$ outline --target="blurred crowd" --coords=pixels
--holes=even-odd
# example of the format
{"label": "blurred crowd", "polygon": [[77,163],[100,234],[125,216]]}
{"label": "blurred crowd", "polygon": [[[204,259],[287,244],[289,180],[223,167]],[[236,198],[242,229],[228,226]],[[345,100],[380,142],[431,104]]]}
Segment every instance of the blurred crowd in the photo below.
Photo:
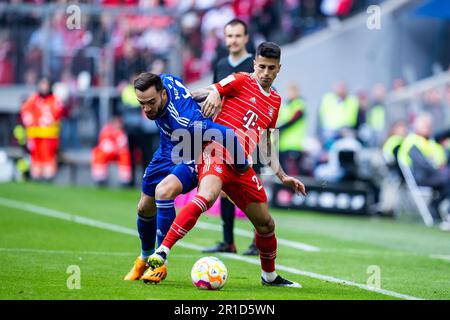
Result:
{"label": "blurred crowd", "polygon": [[[169,68],[182,74],[186,82],[195,81],[211,72],[211,66],[227,52],[222,45],[223,26],[233,18],[237,17],[248,23],[253,42],[268,40],[283,44],[295,41],[304,34],[310,33],[325,26],[327,17],[343,18],[363,9],[366,4],[378,1],[329,0],[183,0],[99,0],[81,1],[9,0],[9,4],[25,6],[0,7],[0,81],[0,85],[17,84],[35,85],[39,77],[50,74],[53,81],[62,80],[74,84],[83,70],[88,73],[90,86],[119,86],[128,80],[133,73],[143,70],[163,71]],[[81,22],[79,28],[73,29],[67,27],[68,14],[65,10],[67,6],[74,3],[92,6],[81,6]],[[40,10],[44,4],[59,4],[59,9]],[[125,10],[113,10],[119,6]],[[135,10],[127,13],[126,8]]]}

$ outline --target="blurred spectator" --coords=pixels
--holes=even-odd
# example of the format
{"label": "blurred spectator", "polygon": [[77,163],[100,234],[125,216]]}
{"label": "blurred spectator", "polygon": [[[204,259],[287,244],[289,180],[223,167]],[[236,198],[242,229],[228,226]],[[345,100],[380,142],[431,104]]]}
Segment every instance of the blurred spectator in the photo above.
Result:
{"label": "blurred spectator", "polygon": [[349,14],[354,1],[352,0],[323,0],[321,3],[321,9],[324,14],[328,16],[339,16],[337,17],[345,16]]}
{"label": "blurred spectator", "polygon": [[391,128],[387,139],[384,144],[382,149],[384,158],[387,164],[392,167],[397,167],[397,158],[399,149],[404,139],[408,133],[408,129],[406,123],[402,121],[397,121],[399,122],[394,123]]}
{"label": "blurred spectator", "polygon": [[116,116],[108,123],[103,127],[100,133],[98,145],[92,150],[91,171],[92,178],[98,185],[105,186],[108,181],[108,167],[110,163],[115,162],[118,164],[118,173],[119,179],[122,185],[125,186],[129,185],[132,177],[131,160],[128,144],[127,137],[124,131],[121,119]]}
{"label": "blurred spectator", "polygon": [[[415,180],[418,185],[431,187],[439,192],[440,197],[433,202],[433,208],[438,208],[439,203],[445,199],[450,200],[450,167],[447,166],[447,158],[443,147],[431,138],[433,127],[433,117],[429,114],[425,113],[420,115],[415,119],[414,126],[414,131],[407,136],[400,147],[398,154],[398,160],[400,164],[410,167]],[[433,210],[432,213],[435,219],[439,220],[442,218],[437,210]]]}
{"label": "blurred spectator", "polygon": [[356,139],[354,130],[347,128],[342,128],[340,131],[340,137],[332,144],[329,152],[328,161],[326,164],[322,164],[317,167],[314,173],[316,179],[320,181],[324,181],[337,182],[347,180],[352,181],[357,178],[357,158],[358,154],[362,149],[361,143]]}
{"label": "blurred spectator", "polygon": [[397,91],[402,90],[405,86],[406,85],[404,80],[400,78],[397,78],[393,80],[392,89],[394,92]]}
{"label": "blurred spectator", "polygon": [[80,100],[75,97],[74,94],[78,89],[76,80],[71,73],[69,69],[65,69],[62,74],[61,81],[55,83],[53,87],[55,95],[61,100],[64,106],[64,111],[61,122],[61,150],[75,149],[79,149],[81,145],[78,132],[78,122],[81,115],[81,111]]}
{"label": "blurred spectator", "polygon": [[357,97],[348,94],[346,84],[340,81],[335,87],[335,92],[331,92],[324,95],[321,103],[319,112],[320,134],[324,146],[327,151],[338,135],[340,129],[345,127],[347,128],[356,129],[358,125],[358,121],[359,105]]}
{"label": "blurred spectator", "polygon": [[446,116],[441,96],[438,90],[433,88],[426,91],[423,97],[423,111],[430,114],[434,120],[433,131],[434,133],[441,130],[447,128],[449,124],[446,120]]}
{"label": "blurred spectator", "polygon": [[134,46],[131,39],[128,39],[123,43],[122,54],[118,59],[115,65],[115,86],[122,82],[128,81],[131,75],[142,72],[147,69],[145,60],[139,51]]}
{"label": "blurred spectator", "polygon": [[22,153],[21,157],[17,159],[16,164],[16,168],[18,175],[17,180],[20,182],[28,180],[30,177],[30,165],[29,152],[27,146],[27,141],[26,130],[22,123],[21,117],[19,115],[17,120],[16,125],[13,130],[13,135],[15,140],[17,144],[21,149]]}
{"label": "blurred spectator", "polygon": [[20,112],[22,121],[26,129],[27,141],[28,146],[31,156],[31,175],[33,179],[38,180],[43,179],[47,181],[53,179],[57,172],[57,161],[56,157],[59,144],[60,125],[60,121],[63,111],[62,102],[52,93],[52,84],[48,78],[42,78],[38,84],[38,92],[34,93],[23,105]]}
{"label": "blurred spectator", "polygon": [[385,106],[386,90],[383,84],[378,83],[373,87],[372,92],[372,96],[371,107],[368,114],[367,121],[369,125],[374,131],[379,132],[383,131],[385,127]]}
{"label": "blurred spectator", "polygon": [[364,90],[362,90],[357,93],[357,95],[359,108],[358,113],[357,125],[356,129],[360,129],[358,128],[363,124],[367,122],[368,118],[370,103],[368,92]]}
{"label": "blurred spectator", "polygon": [[14,84],[15,78],[14,65],[12,57],[12,43],[9,38],[7,32],[1,32],[0,35],[0,85]]}
{"label": "blurred spectator", "polygon": [[385,129],[386,116],[385,115],[385,103],[386,91],[385,86],[379,83],[375,85],[372,89],[372,98],[371,105],[366,118],[366,122],[370,130],[372,138],[371,141],[370,146],[380,146]]}
{"label": "blurred spectator", "polygon": [[281,107],[278,119],[277,126],[280,132],[279,143],[280,161],[287,174],[292,176],[307,175],[311,175],[312,174],[305,165],[306,156],[305,149],[306,136],[307,132],[305,103],[303,99],[300,95],[300,91],[298,87],[295,83],[289,83],[287,91],[287,103]]}

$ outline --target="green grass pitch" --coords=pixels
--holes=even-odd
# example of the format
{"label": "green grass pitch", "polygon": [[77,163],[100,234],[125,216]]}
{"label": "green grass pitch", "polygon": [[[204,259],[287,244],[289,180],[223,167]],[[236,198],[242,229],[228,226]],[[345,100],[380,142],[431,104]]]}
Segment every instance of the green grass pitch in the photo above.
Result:
{"label": "green grass pitch", "polygon": [[[0,299],[236,299],[397,299],[401,298],[450,299],[450,234],[419,225],[396,222],[387,219],[351,217],[306,212],[271,210],[275,219],[278,238],[307,244],[319,248],[319,251],[306,251],[297,249],[284,243],[279,243],[277,263],[286,268],[278,273],[302,284],[302,289],[264,287],[260,283],[260,270],[253,256],[251,261],[238,260],[242,255],[232,257],[219,255],[229,269],[229,279],[222,291],[200,291],[190,281],[190,270],[195,261],[205,255],[193,248],[213,245],[223,235],[217,230],[195,227],[182,242],[183,246],[176,246],[171,253],[168,278],[159,285],[146,285],[139,281],[127,282],[122,280],[139,252],[139,239],[130,232],[135,229],[136,207],[139,196],[139,190],[100,190],[92,188],[66,187],[28,183],[24,184],[7,183],[0,186]],[[68,266],[80,267],[80,289],[68,289],[67,281],[71,274],[67,273]],[[375,292],[366,287],[368,280],[376,276],[371,268],[379,270],[380,290]],[[243,253],[251,239],[244,235],[236,235],[238,250]],[[221,219],[205,215],[200,220],[204,225],[213,224],[218,229]],[[253,230],[248,220],[237,220],[236,227],[248,231]],[[62,212],[91,219],[87,220],[55,217]],[[107,228],[89,225],[92,220],[109,224]],[[52,217],[40,214],[50,209],[58,213]],[[116,230],[110,226],[123,227]],[[351,283],[341,283],[342,279]]]}

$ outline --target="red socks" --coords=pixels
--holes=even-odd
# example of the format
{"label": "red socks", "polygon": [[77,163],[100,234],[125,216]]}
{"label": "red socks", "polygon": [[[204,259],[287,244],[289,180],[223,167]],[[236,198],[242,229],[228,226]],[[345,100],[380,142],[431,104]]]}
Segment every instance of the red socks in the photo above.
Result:
{"label": "red socks", "polygon": [[276,256],[277,242],[274,231],[270,233],[264,234],[258,234],[255,230],[255,244],[260,253],[260,258],[262,270],[266,272],[275,272],[275,262]]}
{"label": "red socks", "polygon": [[196,195],[189,204],[182,208],[176,217],[162,243],[162,244],[170,249],[178,240],[182,238],[193,228],[201,214],[209,209],[209,204],[207,200],[200,195]]}

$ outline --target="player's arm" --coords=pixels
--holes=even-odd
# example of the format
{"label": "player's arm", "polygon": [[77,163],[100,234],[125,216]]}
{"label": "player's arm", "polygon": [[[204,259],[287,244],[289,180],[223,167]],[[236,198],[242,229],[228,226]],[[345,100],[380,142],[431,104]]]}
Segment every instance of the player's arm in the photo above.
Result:
{"label": "player's arm", "polygon": [[239,92],[243,85],[247,77],[245,73],[239,73],[230,75],[218,82],[206,88],[200,90],[193,95],[200,100],[205,96],[204,102],[202,106],[202,111],[205,117],[211,117],[221,111],[222,103],[222,98],[232,96]]}
{"label": "player's arm", "polygon": [[282,184],[286,186],[291,187],[296,193],[300,193],[306,197],[306,190],[304,184],[299,180],[286,174],[281,165],[277,154],[274,150],[272,143],[271,134],[271,130],[263,131],[263,134],[260,146],[261,155],[265,163],[270,164],[270,166]]}
{"label": "player's arm", "polygon": [[191,93],[195,101],[199,103],[203,102],[202,106],[202,112],[205,117],[212,117],[216,114],[221,111],[221,103],[222,103],[220,95],[214,85],[212,85],[207,87],[196,90]]}

